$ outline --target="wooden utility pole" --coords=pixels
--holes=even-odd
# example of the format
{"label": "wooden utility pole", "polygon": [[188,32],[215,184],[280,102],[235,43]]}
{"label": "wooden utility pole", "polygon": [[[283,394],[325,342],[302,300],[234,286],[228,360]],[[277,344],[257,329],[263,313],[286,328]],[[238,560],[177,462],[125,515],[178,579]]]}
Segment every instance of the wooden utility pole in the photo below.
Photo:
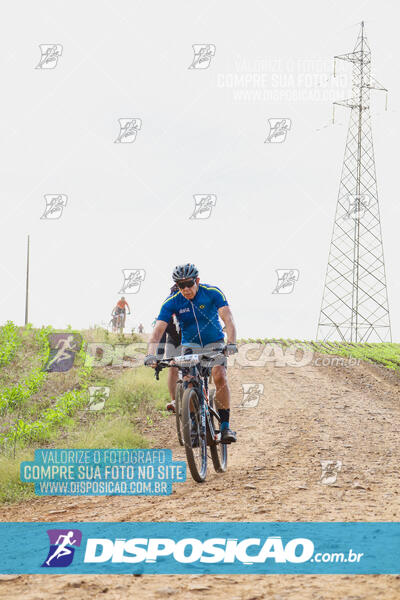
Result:
{"label": "wooden utility pole", "polygon": [[29,287],[29,274],[30,242],[30,237],[28,234],[27,241],[27,253],[26,274],[26,289],[25,310],[25,326],[27,325],[28,321],[28,309]]}

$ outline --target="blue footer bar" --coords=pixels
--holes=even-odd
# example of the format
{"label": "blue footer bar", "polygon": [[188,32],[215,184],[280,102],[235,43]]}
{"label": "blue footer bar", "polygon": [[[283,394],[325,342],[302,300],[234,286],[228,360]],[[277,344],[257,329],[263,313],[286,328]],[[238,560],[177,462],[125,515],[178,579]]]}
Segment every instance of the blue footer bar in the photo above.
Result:
{"label": "blue footer bar", "polygon": [[400,523],[365,522],[361,523],[280,522],[168,523],[0,523],[0,574],[135,574],[338,574],[400,574]]}

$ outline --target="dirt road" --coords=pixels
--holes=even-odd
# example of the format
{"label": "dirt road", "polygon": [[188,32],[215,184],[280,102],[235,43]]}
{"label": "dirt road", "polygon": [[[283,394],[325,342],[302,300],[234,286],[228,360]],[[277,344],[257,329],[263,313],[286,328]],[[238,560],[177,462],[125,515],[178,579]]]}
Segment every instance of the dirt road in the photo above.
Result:
{"label": "dirt road", "polygon": [[[174,492],[170,497],[119,497],[47,498],[1,509],[1,521],[331,521],[398,521],[400,516],[399,485],[400,377],[379,367],[363,363],[354,367],[324,366],[247,368],[232,368],[229,373],[233,397],[233,427],[238,433],[238,443],[230,447],[229,468],[226,474],[216,475],[210,465],[207,482],[201,485],[194,483],[189,476],[186,484],[176,484]],[[204,576],[50,576],[0,576],[0,598],[76,600],[83,598],[156,598],[169,597],[174,599],[215,598],[221,594],[230,599],[257,600],[264,598],[276,600],[360,600],[381,598],[392,600],[400,598],[400,576],[334,576],[330,575]],[[172,448],[174,459],[184,459],[184,452],[176,440],[174,418],[160,420],[150,431],[154,447]],[[242,400],[242,386],[246,383],[264,383],[264,393],[256,408],[239,408]],[[339,460],[343,465],[333,486],[321,483],[321,460]]]}

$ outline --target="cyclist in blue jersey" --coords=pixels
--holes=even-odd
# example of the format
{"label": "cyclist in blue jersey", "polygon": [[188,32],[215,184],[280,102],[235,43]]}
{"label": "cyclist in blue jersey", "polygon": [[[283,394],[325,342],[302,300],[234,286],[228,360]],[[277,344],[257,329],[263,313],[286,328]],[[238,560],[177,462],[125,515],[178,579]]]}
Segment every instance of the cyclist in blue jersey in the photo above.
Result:
{"label": "cyclist in blue jersey", "polygon": [[[226,348],[228,355],[237,352],[236,341],[236,330],[231,311],[225,296],[217,286],[200,283],[197,268],[192,264],[188,263],[175,267],[172,277],[180,290],[169,295],[163,303],[148,345],[148,353],[143,363],[148,366],[156,366],[157,357],[155,356],[158,344],[173,314],[175,314],[180,327],[182,338],[181,344],[184,348],[189,347],[195,352],[217,348]],[[212,366],[212,375],[216,388],[216,400],[221,421],[221,443],[227,443],[236,442],[236,434],[229,428],[230,412],[230,394],[227,380],[226,363],[226,358],[223,363]],[[226,329],[227,341],[225,345],[223,332],[219,318],[223,321]]]}

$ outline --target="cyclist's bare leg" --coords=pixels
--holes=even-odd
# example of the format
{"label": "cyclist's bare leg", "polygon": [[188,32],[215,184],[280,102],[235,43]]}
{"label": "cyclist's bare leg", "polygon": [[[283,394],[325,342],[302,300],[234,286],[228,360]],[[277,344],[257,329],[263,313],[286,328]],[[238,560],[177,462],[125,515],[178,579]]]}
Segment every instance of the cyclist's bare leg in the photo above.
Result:
{"label": "cyclist's bare leg", "polygon": [[230,393],[228,385],[227,375],[227,371],[225,366],[221,365],[217,365],[212,368],[212,375],[216,388],[216,400],[217,408],[226,409],[230,409]]}
{"label": "cyclist's bare leg", "polygon": [[170,395],[172,401],[175,401],[175,396],[176,386],[179,374],[178,372],[178,368],[174,367],[172,367],[168,369],[168,387]]}

